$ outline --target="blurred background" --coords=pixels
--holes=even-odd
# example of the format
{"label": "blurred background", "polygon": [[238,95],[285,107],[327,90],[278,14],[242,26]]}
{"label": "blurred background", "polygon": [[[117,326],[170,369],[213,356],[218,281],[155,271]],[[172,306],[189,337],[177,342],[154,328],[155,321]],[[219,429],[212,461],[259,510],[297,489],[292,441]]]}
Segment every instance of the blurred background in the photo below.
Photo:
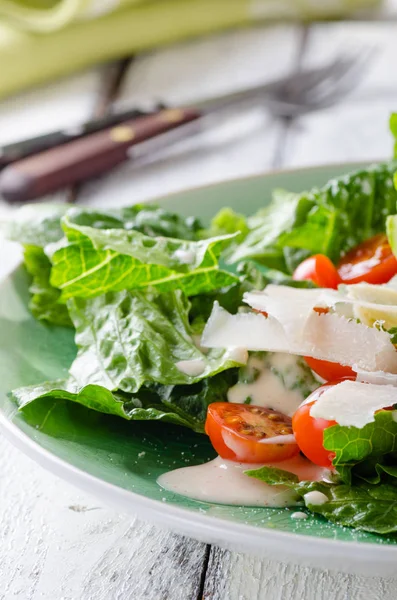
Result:
{"label": "blurred background", "polygon": [[[395,75],[397,0],[382,2],[378,0],[203,0],[0,0],[0,154],[14,162],[11,175],[0,171],[0,197],[19,200],[62,192],[68,199],[76,197],[78,185],[80,201],[107,203],[117,187],[118,204],[142,200],[190,186],[256,173],[273,168],[301,166],[316,163],[371,160],[390,156],[392,148],[388,133],[388,115],[394,107],[397,84]],[[129,110],[154,111],[162,107],[200,106],[200,102],[237,92],[242,92],[282,78],[282,93],[270,99],[260,95],[247,104],[237,102],[209,117],[177,142],[162,141],[161,148],[143,148],[143,160],[127,160],[132,157],[129,140],[122,139],[124,159],[87,172],[76,181],[76,165],[67,161],[59,167],[70,174],[49,188],[38,184],[35,191],[21,192],[21,180],[16,185],[16,159],[27,147],[7,147],[50,132],[64,132],[62,143],[84,134],[84,122],[93,123],[98,129],[110,126],[105,117]],[[353,68],[345,68],[341,78],[324,74],[326,90],[311,89],[302,78],[300,85],[299,110],[291,110],[291,97],[296,106],[296,85],[309,69],[326,69],[341,61],[351,61]],[[126,163],[110,170],[112,164]]]}

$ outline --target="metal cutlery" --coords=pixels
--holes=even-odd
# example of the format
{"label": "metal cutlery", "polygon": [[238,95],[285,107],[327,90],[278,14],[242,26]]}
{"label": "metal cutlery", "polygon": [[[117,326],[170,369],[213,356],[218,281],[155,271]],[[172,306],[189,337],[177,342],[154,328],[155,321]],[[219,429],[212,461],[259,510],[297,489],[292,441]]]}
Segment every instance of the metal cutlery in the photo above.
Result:
{"label": "metal cutlery", "polygon": [[[79,129],[69,131],[71,141],[32,154],[34,139],[19,143],[21,148],[25,143],[31,155],[7,165],[0,174],[0,195],[9,202],[23,202],[97,176],[128,160],[146,157],[151,163],[166,148],[183,139],[194,135],[208,124],[207,116],[228,109],[254,103],[267,108],[274,116],[293,118],[334,104],[352,90],[362,75],[372,52],[361,51],[338,57],[323,67],[299,72],[289,76],[250,88],[197,102],[188,107],[168,108],[144,115],[139,109],[129,109],[109,116],[110,121],[90,122]],[[51,143],[63,131],[41,136],[42,144]],[[5,147],[0,153],[3,157],[10,156]],[[122,116],[130,116],[132,111],[139,111],[125,121]],[[86,135],[81,131],[94,131]]]}

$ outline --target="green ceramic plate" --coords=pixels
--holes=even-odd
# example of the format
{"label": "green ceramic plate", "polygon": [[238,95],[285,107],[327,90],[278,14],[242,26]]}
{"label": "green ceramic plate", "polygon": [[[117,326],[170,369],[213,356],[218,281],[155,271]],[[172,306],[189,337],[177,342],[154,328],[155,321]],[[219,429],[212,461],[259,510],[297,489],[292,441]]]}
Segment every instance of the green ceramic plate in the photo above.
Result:
{"label": "green ceramic plate", "polygon": [[[291,511],[214,505],[190,500],[162,490],[155,481],[159,475],[173,468],[201,463],[213,457],[213,452],[206,438],[179,428],[157,423],[128,422],[91,412],[71,403],[59,404],[53,411],[43,401],[40,414],[18,413],[6,395],[12,388],[63,377],[74,357],[75,351],[72,332],[61,328],[50,328],[34,320],[27,309],[28,296],[26,276],[21,266],[0,285],[0,405],[2,430],[13,442],[47,468],[122,510],[137,514],[197,538],[285,560],[300,562],[314,566],[360,572],[364,574],[390,575],[394,572],[397,559],[397,537],[381,537],[334,526],[312,516],[305,521],[291,520]],[[282,186],[295,192],[325,183],[332,176],[342,174],[352,169],[352,164],[287,172],[280,172],[187,191],[160,200],[165,207],[186,215],[195,215],[207,221],[220,207],[230,206],[242,212],[251,213],[268,202],[273,188]]]}

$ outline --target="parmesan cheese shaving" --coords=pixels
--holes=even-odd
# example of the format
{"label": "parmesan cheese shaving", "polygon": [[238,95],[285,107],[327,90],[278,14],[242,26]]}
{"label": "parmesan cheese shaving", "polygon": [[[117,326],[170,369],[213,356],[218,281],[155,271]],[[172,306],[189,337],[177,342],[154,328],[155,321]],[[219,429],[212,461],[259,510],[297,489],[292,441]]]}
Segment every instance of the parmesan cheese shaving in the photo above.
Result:
{"label": "parmesan cheese shaving", "polygon": [[391,385],[397,387],[397,375],[390,373],[386,373],[382,371],[370,372],[360,370],[357,366],[353,366],[353,370],[357,373],[357,381],[365,383],[375,384],[380,385]]}
{"label": "parmesan cheese shaving", "polygon": [[260,292],[248,292],[244,294],[244,301],[255,310],[264,311],[279,322],[290,339],[293,338],[297,339],[301,336],[307,321],[313,312],[314,307],[322,307],[327,308],[333,306],[342,299],[338,291],[323,289],[299,289],[286,286],[268,285],[264,291]]}
{"label": "parmesan cheese shaving", "polygon": [[306,320],[305,325],[298,336],[296,330],[292,333],[286,331],[279,321],[270,315],[267,319],[263,314],[247,313],[232,315],[215,303],[212,313],[203,333],[202,344],[207,347],[233,348],[242,347],[252,350],[263,350],[307,356],[351,366],[355,365],[360,369],[368,371],[382,371],[397,373],[397,353],[387,333],[347,319],[336,314],[319,314],[312,310]]}
{"label": "parmesan cheese shaving", "polygon": [[336,421],[340,425],[361,428],[367,424],[374,421],[375,412],[380,409],[390,406],[397,403],[397,388],[390,385],[381,385],[369,384],[356,381],[346,380],[334,386],[327,388],[309,410],[312,417]]}
{"label": "parmesan cheese shaving", "polygon": [[377,285],[365,283],[356,284],[340,286],[339,291],[345,295],[345,302],[350,303],[353,317],[358,319],[363,323],[369,326],[373,326],[376,322],[381,322],[386,330],[397,326],[397,290],[390,286],[386,285]]}

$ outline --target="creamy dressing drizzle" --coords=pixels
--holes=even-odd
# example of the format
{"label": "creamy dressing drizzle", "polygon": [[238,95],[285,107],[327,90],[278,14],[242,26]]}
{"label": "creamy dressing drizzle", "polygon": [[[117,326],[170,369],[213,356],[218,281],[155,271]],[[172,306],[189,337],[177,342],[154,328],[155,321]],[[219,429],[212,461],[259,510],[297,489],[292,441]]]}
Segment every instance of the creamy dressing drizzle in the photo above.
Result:
{"label": "creamy dressing drizzle", "polygon": [[193,360],[180,361],[174,364],[179,371],[189,376],[199,376],[204,372],[205,368],[205,362],[201,359],[191,359]]}
{"label": "creamy dressing drizzle", "polygon": [[[218,458],[202,465],[177,469],[161,475],[157,480],[159,485],[169,491],[197,500],[222,504],[252,506],[286,507],[299,504],[298,499],[294,492],[283,486],[271,486],[248,476],[243,472],[252,469],[259,469],[262,465],[257,464],[239,463]],[[267,463],[266,466],[272,466],[297,474],[300,480],[326,480],[329,476],[330,472],[326,469],[318,467],[299,455],[292,459],[276,463]]]}
{"label": "creamy dressing drizzle", "polygon": [[[305,399],[299,389],[287,389],[303,376],[295,356],[282,353],[275,353],[272,355],[268,355],[267,358],[270,362],[269,366],[261,359],[254,356],[249,358],[248,363],[248,368],[258,371],[258,375],[255,381],[251,383],[238,383],[228,390],[228,401],[234,403],[244,403],[247,398],[251,397],[251,404],[275,409],[291,417],[300,404]],[[282,373],[283,377],[274,372]]]}

